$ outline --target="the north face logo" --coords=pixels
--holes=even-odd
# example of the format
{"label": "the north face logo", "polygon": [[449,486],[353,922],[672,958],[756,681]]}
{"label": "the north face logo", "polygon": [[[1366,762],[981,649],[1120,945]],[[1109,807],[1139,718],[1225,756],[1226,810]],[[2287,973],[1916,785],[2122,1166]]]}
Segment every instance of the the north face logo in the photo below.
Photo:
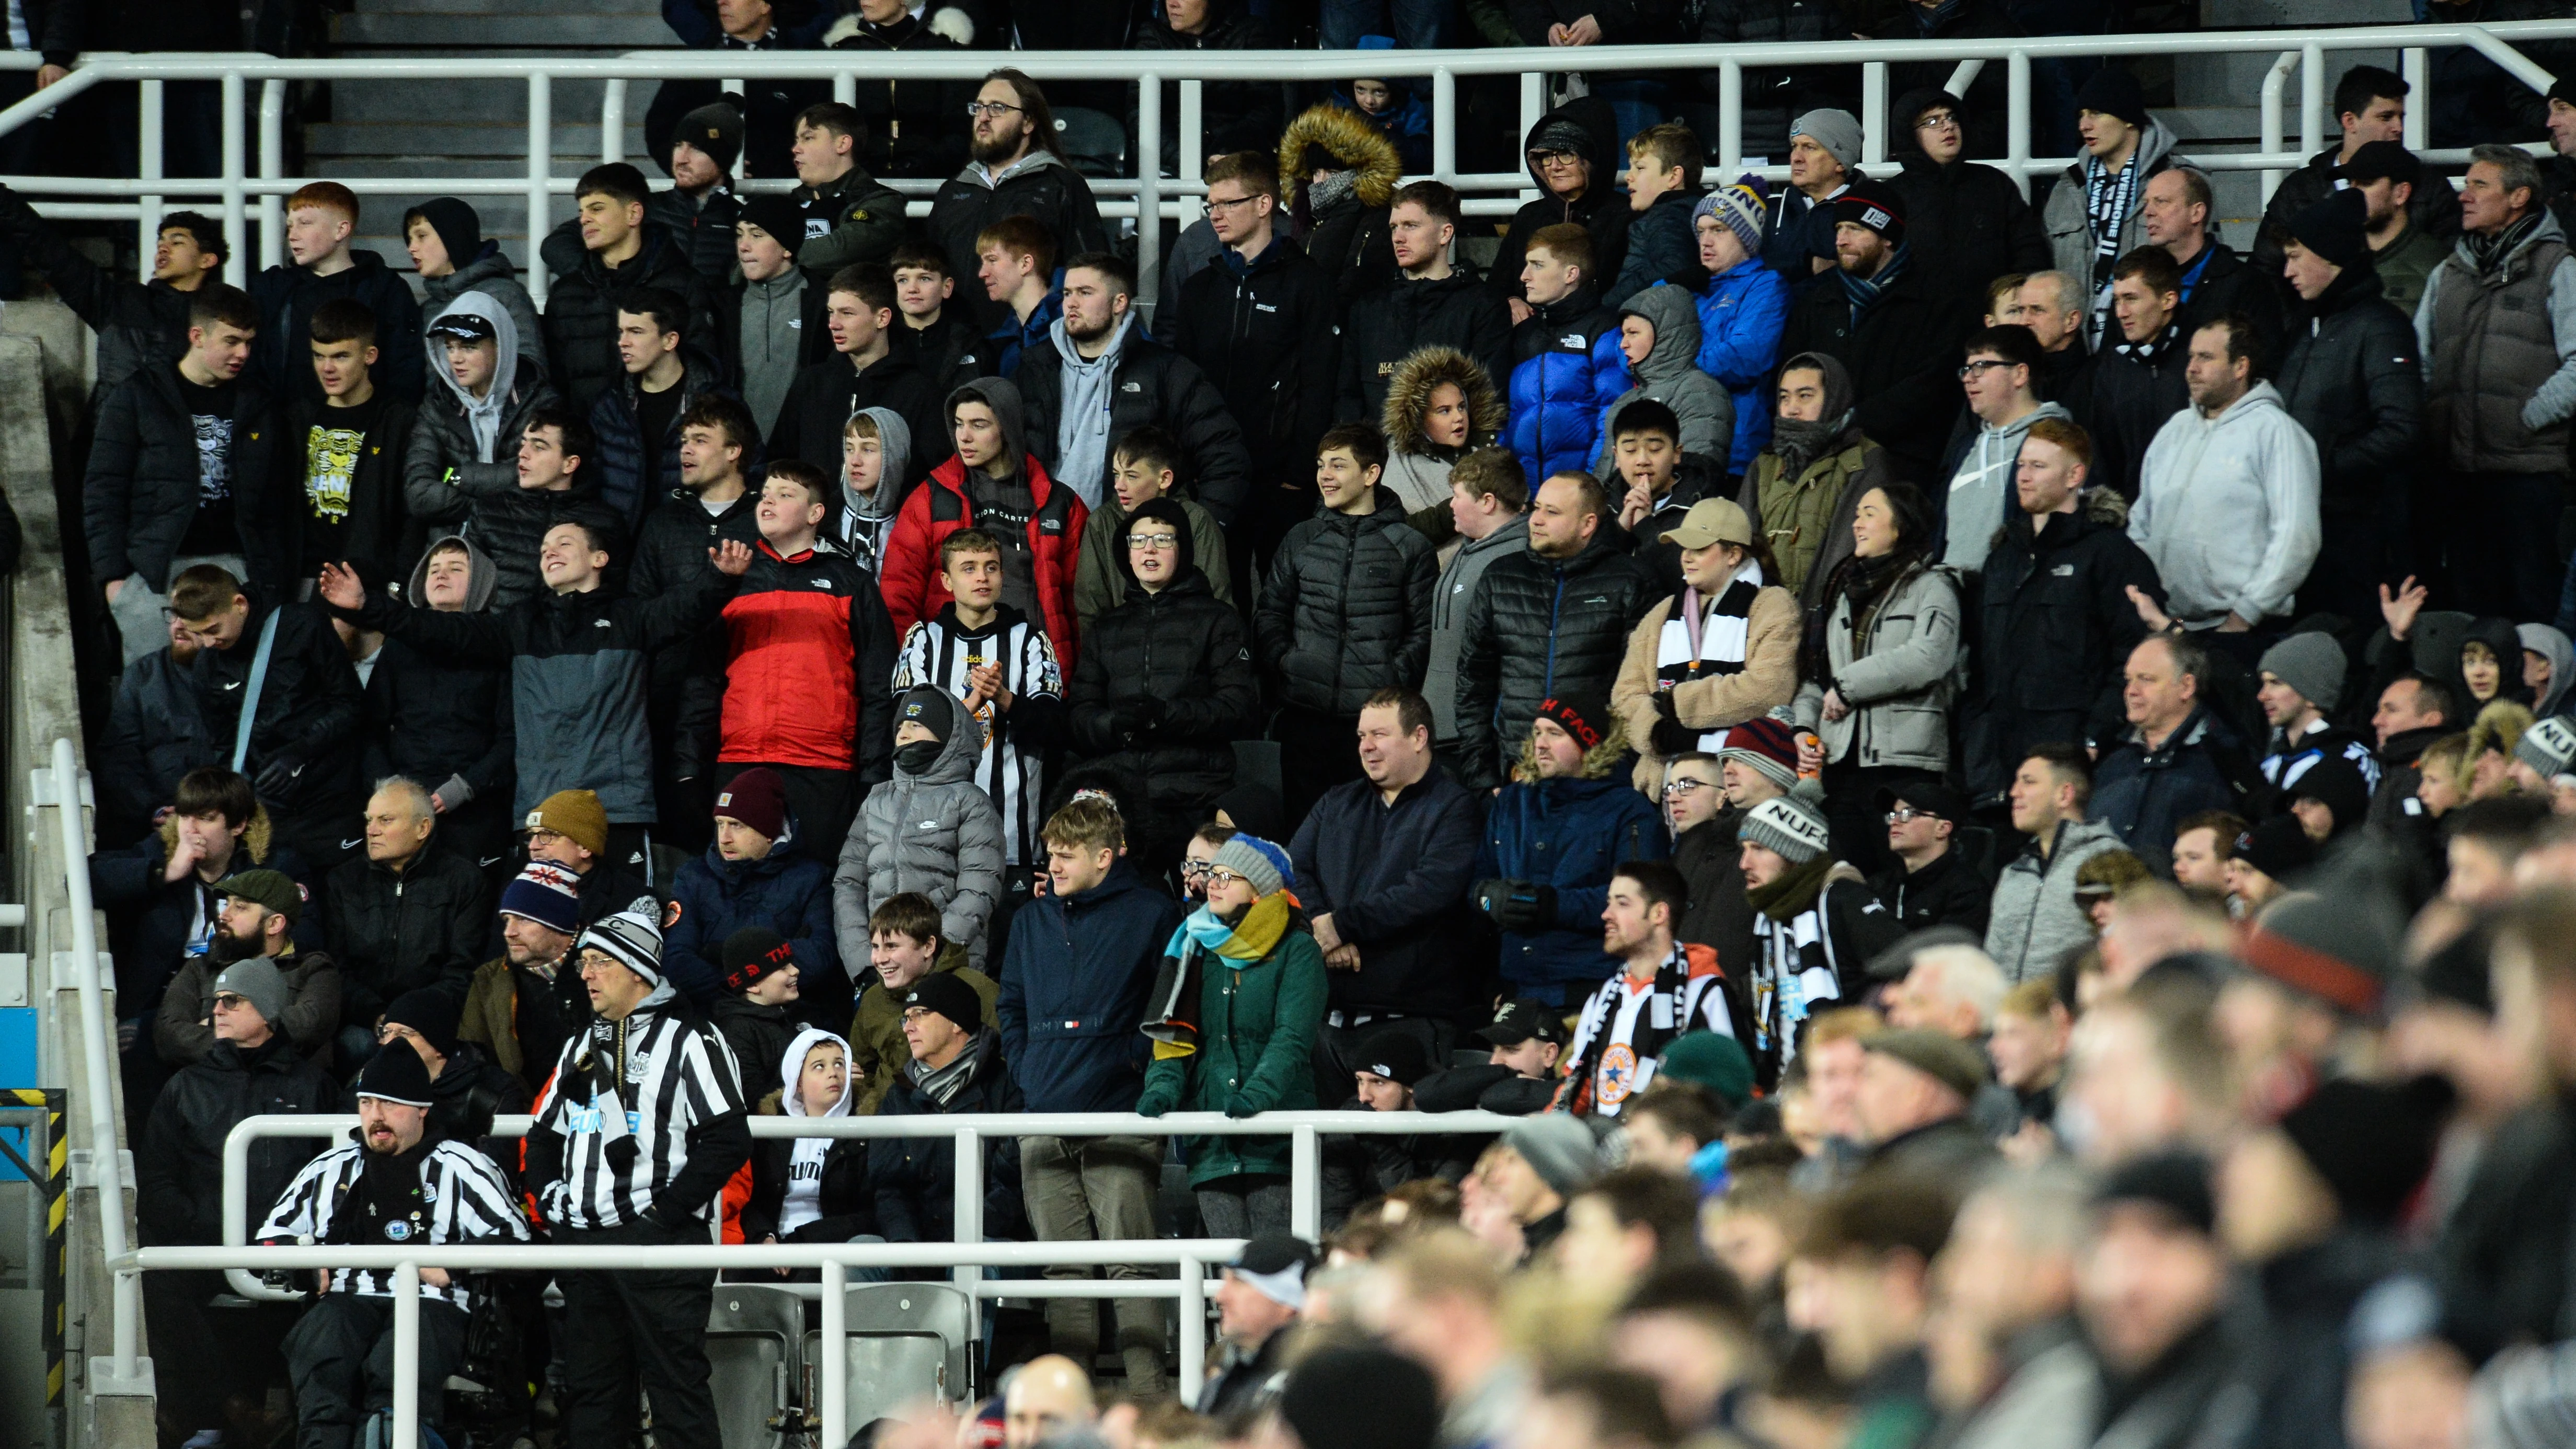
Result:
{"label": "the north face logo", "polygon": [[1133,394],[1142,392],[1141,383],[1132,380],[1122,383],[1120,391]]}

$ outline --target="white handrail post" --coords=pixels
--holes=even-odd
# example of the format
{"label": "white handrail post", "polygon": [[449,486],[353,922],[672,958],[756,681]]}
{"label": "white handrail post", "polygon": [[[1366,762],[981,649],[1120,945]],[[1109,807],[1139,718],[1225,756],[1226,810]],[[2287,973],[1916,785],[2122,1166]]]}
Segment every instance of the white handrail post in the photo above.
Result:
{"label": "white handrail post", "polygon": [[834,100],[843,105],[855,106],[857,94],[857,75],[846,69],[833,74]]}
{"label": "white handrail post", "polygon": [[[1520,134],[1525,138],[1535,129],[1545,115],[1545,77],[1543,72],[1523,72],[1519,77],[1520,107]],[[1524,202],[1538,199],[1540,192],[1535,186],[1521,188],[1519,195]]]}
{"label": "white handrail post", "polygon": [[2403,143],[2409,151],[2420,152],[2428,148],[2430,105],[2428,50],[2419,46],[2401,50],[2401,73],[2410,88],[2403,124]]}
{"label": "white handrail post", "polygon": [[1291,1129],[1292,1154],[1291,1165],[1292,1217],[1291,1232],[1312,1242],[1321,1238],[1321,1207],[1320,1132],[1313,1125],[1300,1125]]}
{"label": "white handrail post", "polygon": [[419,1355],[421,1298],[419,1264],[407,1260],[396,1267],[393,1280],[394,1378],[392,1389],[392,1449],[418,1449],[421,1391]]}
{"label": "white handrail post", "polygon": [[1139,78],[1136,217],[1137,237],[1137,280],[1139,300],[1148,310],[1158,296],[1161,265],[1161,192],[1159,172],[1162,163],[1160,126],[1162,96],[1159,76],[1147,75]]}
{"label": "white handrail post", "polygon": [[[76,985],[81,1007],[80,1033],[99,1211],[101,1244],[110,1264],[122,1260],[129,1250],[124,1213],[124,1173],[116,1141],[114,1069],[104,995],[99,979],[95,911],[87,870],[87,835],[82,815],[80,773],[71,740],[57,737],[52,748],[52,782],[68,890]],[[122,1385],[134,1385],[144,1367],[139,1363],[141,1318],[139,1280],[133,1272],[122,1271],[115,1274],[112,1298],[112,1376]],[[91,1385],[98,1384],[94,1359]]]}
{"label": "white handrail post", "polygon": [[1185,197],[1203,178],[1207,147],[1204,133],[1203,106],[1203,83],[1196,79],[1184,79],[1178,83],[1179,114],[1177,132],[1181,153],[1175,160],[1177,174],[1183,182],[1192,184],[1182,188]]}
{"label": "white handrail post", "polygon": [[1720,62],[1720,99],[1719,148],[1720,169],[1725,180],[1731,182],[1739,171],[1743,162],[1742,132],[1743,72],[1740,62],[1730,57]]}
{"label": "white handrail post", "polygon": [[1888,65],[1884,62],[1870,62],[1863,65],[1862,108],[1861,120],[1864,128],[1862,161],[1864,166],[1876,166],[1883,163],[1888,153]]}
{"label": "white handrail post", "polygon": [[[2260,143],[2264,154],[2278,154],[2284,145],[2282,106],[2282,95],[2289,72],[2300,60],[2299,52],[2283,51],[2267,73],[2261,89]],[[2267,168],[2262,172],[2261,195],[2266,206],[2286,172],[2277,168]]]}
{"label": "white handrail post", "polygon": [[2301,56],[2301,141],[2303,154],[2312,155],[2323,147],[2324,112],[2326,108],[2324,63],[2324,52],[2321,45],[2312,42],[2302,47]]}
{"label": "white handrail post", "polygon": [[[139,255],[147,265],[155,252],[164,198],[156,184],[164,179],[164,81],[149,77],[138,82],[138,176],[147,189],[139,198],[138,235]],[[239,238],[227,238],[229,244]]]}
{"label": "white handrail post", "polygon": [[[263,83],[259,114],[259,175],[262,180],[278,180],[284,176],[284,141],[283,128],[286,82],[281,78],[270,78]],[[262,267],[285,265],[287,260],[283,242],[283,198],[273,192],[263,192],[258,199],[260,246],[260,260]]]}
{"label": "white handrail post", "polygon": [[838,1446],[848,1443],[847,1367],[845,1349],[847,1264],[836,1260],[823,1264],[820,1333],[820,1362],[815,1369],[820,1388],[820,1444]]}
{"label": "white handrail post", "polygon": [[1981,72],[1986,60],[1973,57],[1960,61],[1944,87],[1950,94],[1965,99],[1967,92]]}
{"label": "white handrail post", "polygon": [[246,145],[244,104],[246,97],[244,78],[238,70],[228,71],[219,83],[223,112],[220,134],[223,209],[226,235],[230,239],[225,262],[226,282],[239,287],[248,279],[247,212],[244,184],[246,172]]}
{"label": "white handrail post", "polygon": [[[954,1173],[955,1195],[953,1241],[970,1248],[983,1242],[983,1210],[984,1176],[981,1148],[982,1134],[974,1128],[961,1128],[956,1132]],[[952,1269],[952,1282],[968,1297],[970,1324],[981,1326],[981,1300],[976,1288],[984,1275],[983,1267],[963,1264]]]}
{"label": "white handrail post", "polygon": [[550,183],[551,173],[551,92],[549,75],[541,71],[528,76],[527,117],[526,269],[524,282],[533,302],[542,309],[546,299],[548,277],[539,251],[551,225]]}
{"label": "white handrail post", "polygon": [[1206,1329],[1203,1268],[1198,1259],[1183,1256],[1178,1265],[1180,1292],[1178,1303],[1179,1363],[1178,1397],[1185,1403],[1193,1403],[1205,1377]]}
{"label": "white handrail post", "polygon": [[1446,66],[1435,69],[1433,77],[1433,143],[1432,168],[1434,176],[1442,182],[1454,185],[1457,177],[1457,113],[1456,74]]}
{"label": "white handrail post", "polygon": [[624,77],[614,77],[604,82],[600,124],[600,151],[602,164],[613,164],[624,160],[624,135],[628,80]]}
{"label": "white handrail post", "polygon": [[2009,54],[2007,62],[2008,136],[2007,172],[2026,200],[2030,191],[2030,161],[2031,61],[2028,52],[2016,49]]}

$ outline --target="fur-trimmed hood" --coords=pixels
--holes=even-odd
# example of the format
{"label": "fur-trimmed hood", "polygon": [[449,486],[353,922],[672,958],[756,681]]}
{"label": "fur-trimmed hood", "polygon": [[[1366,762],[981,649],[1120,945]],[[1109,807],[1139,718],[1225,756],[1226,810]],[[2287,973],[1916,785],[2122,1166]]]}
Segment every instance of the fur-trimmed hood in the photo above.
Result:
{"label": "fur-trimmed hood", "polygon": [[[265,865],[273,845],[273,827],[265,805],[256,805],[237,849],[248,857],[249,866]],[[165,854],[165,859],[176,850],[178,831],[176,813],[164,819],[157,829]],[[237,865],[236,869],[249,867]]]}
{"label": "fur-trimmed hood", "polygon": [[1483,368],[1457,349],[1441,346],[1419,348],[1399,363],[1390,378],[1381,423],[1391,453],[1421,455],[1434,451],[1423,429],[1433,393],[1444,383],[1459,386],[1470,410],[1469,448],[1495,443],[1507,422],[1508,411]]}
{"label": "fur-trimmed hood", "polygon": [[1308,178],[1301,161],[1309,146],[1318,146],[1359,173],[1354,194],[1366,208],[1387,206],[1402,174],[1402,163],[1394,144],[1360,113],[1348,107],[1327,103],[1311,107],[1293,120],[1281,138],[1278,155],[1282,210],[1292,207]]}
{"label": "fur-trimmed hood", "polygon": [[2468,734],[2468,742],[2458,769],[2457,784],[2464,797],[2470,793],[2477,762],[2482,755],[2491,750],[2510,758],[2524,733],[2535,723],[2531,710],[2518,703],[2501,699],[2490,703],[2480,710]]}
{"label": "fur-trimmed hood", "polygon": [[[1601,740],[1584,753],[1580,778],[1588,782],[1610,778],[1631,750],[1623,721],[1614,712],[1608,729]],[[1526,735],[1512,770],[1512,778],[1515,783],[1534,784],[1541,781],[1536,767],[1534,733]]]}
{"label": "fur-trimmed hood", "polygon": [[2081,490],[2078,497],[2079,508],[2090,521],[2123,530],[2127,527],[2130,508],[2129,501],[2109,486],[2095,486]]}

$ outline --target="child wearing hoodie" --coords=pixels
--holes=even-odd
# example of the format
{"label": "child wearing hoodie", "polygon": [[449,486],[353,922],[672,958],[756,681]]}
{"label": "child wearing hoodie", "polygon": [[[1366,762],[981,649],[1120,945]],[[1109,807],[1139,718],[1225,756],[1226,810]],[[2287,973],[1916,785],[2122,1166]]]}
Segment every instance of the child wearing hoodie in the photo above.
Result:
{"label": "child wearing hoodie", "polygon": [[909,471],[912,445],[909,424],[891,408],[869,407],[852,414],[844,425],[841,499],[830,525],[832,538],[873,576],[881,573],[882,556],[904,491],[901,481]]}
{"label": "child wearing hoodie", "polygon": [[1078,545],[1089,510],[1075,490],[1059,485],[1027,448],[1021,394],[1006,378],[982,378],[959,387],[947,399],[943,417],[956,451],[905,497],[885,548],[880,572],[886,608],[899,635],[951,601],[939,568],[940,545],[949,535],[966,528],[981,528],[1003,546],[1001,600],[1042,625],[1059,657],[1070,667],[1076,657],[1072,592]]}
{"label": "child wearing hoodie", "polygon": [[556,401],[539,362],[523,354],[518,326],[509,309],[487,292],[469,291],[458,296],[428,324],[425,345],[430,373],[437,381],[419,407],[403,470],[405,504],[415,525],[451,527],[465,523],[477,499],[503,497],[519,489],[518,460],[520,437],[533,414]]}
{"label": "child wearing hoodie", "polygon": [[867,947],[874,903],[904,892],[921,893],[942,911],[941,937],[965,949],[971,963],[985,960],[986,924],[1003,893],[1004,851],[1002,816],[974,778],[984,748],[982,723],[942,688],[922,684],[905,690],[897,702],[893,778],[870,794],[841,851],[833,882],[834,926],[840,940]]}
{"label": "child wearing hoodie", "polygon": [[[876,1242],[874,1209],[867,1176],[869,1141],[861,1137],[765,1138],[755,1143],[749,1164],[750,1190],[737,1215],[742,1241],[750,1244]],[[826,1030],[809,1027],[796,1034],[776,1059],[777,1082],[769,1089],[786,1117],[833,1120],[851,1115],[855,1095],[849,1042]],[[813,1281],[820,1275],[810,1270],[775,1269],[745,1276]],[[852,1281],[884,1281],[883,1270],[857,1269],[850,1274]],[[760,1067],[745,1059],[745,1076],[756,1074]]]}
{"label": "child wearing hoodie", "polygon": [[1722,470],[1732,451],[1736,428],[1734,402],[1725,388],[1695,365],[1702,337],[1695,296],[1678,286],[1652,286],[1628,299],[1620,309],[1620,355],[1634,383],[1601,410],[1601,451],[1594,468],[1606,480],[1618,467],[1612,454],[1613,420],[1632,401],[1649,398],[1670,408],[1679,424],[1682,452],[1717,461]]}
{"label": "child wearing hoodie", "polygon": [[[514,698],[508,661],[429,652],[410,639],[386,637],[365,685],[364,767],[369,780],[399,774],[428,784],[440,814],[438,835],[487,869],[507,858],[514,819],[510,807],[515,775]],[[497,586],[497,570],[473,543],[452,533],[431,544],[409,576],[401,597],[412,609],[446,613],[477,613],[488,607]]]}

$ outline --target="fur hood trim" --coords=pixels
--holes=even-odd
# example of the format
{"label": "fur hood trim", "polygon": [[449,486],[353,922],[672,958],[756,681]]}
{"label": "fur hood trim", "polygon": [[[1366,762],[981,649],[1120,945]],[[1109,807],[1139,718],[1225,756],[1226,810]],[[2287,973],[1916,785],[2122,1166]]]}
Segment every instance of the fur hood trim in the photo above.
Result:
{"label": "fur hood trim", "polygon": [[1311,107],[1292,121],[1280,140],[1278,159],[1282,210],[1293,207],[1307,177],[1302,168],[1302,158],[1308,146],[1319,146],[1358,171],[1355,194],[1364,207],[1375,208],[1387,206],[1402,175],[1402,164],[1394,144],[1355,109],[1327,103]]}
{"label": "fur hood trim", "polygon": [[1433,451],[1424,430],[1432,394],[1444,383],[1459,386],[1470,410],[1469,449],[1495,443],[1507,422],[1508,411],[1483,368],[1458,349],[1433,345],[1415,351],[1398,364],[1390,378],[1381,423],[1391,454],[1418,455]]}
{"label": "fur hood trim", "polygon": [[[1614,714],[1608,730],[1600,741],[1584,753],[1580,778],[1588,782],[1610,778],[1631,751],[1623,720]],[[1536,763],[1534,734],[1526,735],[1517,760],[1512,770],[1513,782],[1526,784],[1537,783],[1540,779]]]}

